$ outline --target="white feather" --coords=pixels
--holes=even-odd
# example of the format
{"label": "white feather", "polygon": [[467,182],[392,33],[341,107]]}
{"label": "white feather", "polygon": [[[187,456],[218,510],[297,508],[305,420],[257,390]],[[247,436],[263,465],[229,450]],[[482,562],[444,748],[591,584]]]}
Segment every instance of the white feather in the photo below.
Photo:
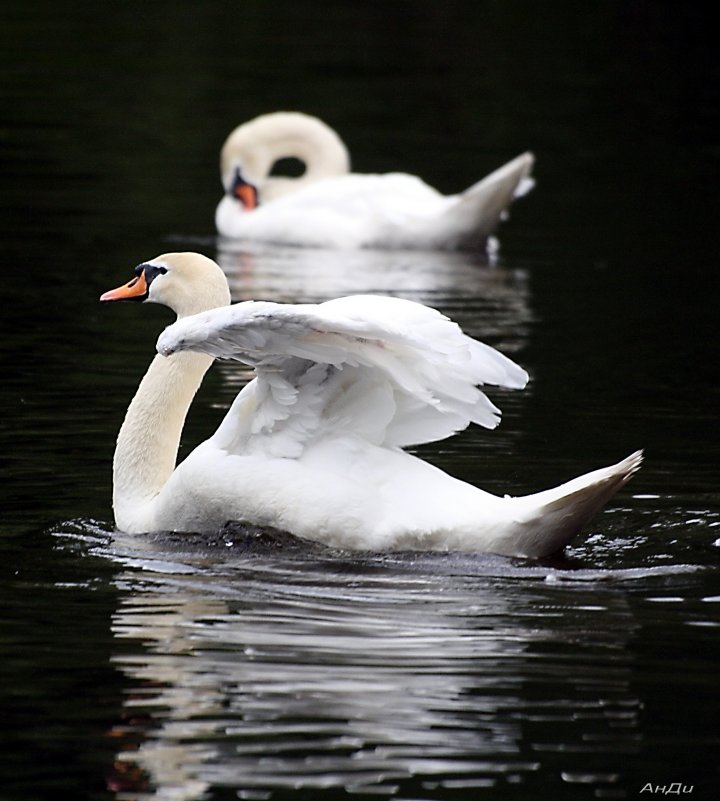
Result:
{"label": "white feather", "polygon": [[[290,305],[250,301],[184,318],[167,328],[157,342],[158,351],[166,356],[184,349],[254,365],[265,394],[260,413],[263,422],[259,429],[266,435],[282,428],[285,439],[291,426],[297,435],[316,431],[319,425],[308,425],[308,414],[324,415],[323,432],[330,426],[349,432],[367,427],[366,421],[348,413],[348,404],[357,409],[355,398],[381,392],[392,398],[394,413],[385,419],[385,435],[380,437],[376,421],[373,438],[378,444],[409,446],[445,438],[473,422],[491,429],[499,423],[500,411],[478,387],[483,384],[520,388],[527,382],[527,372],[495,350],[464,335],[458,326],[435,310],[407,300],[374,296],[352,296],[316,305]],[[341,368],[340,373],[316,370],[317,364]],[[288,421],[294,415],[304,418],[301,426]],[[335,408],[335,415],[326,415],[325,408]],[[341,403],[340,396],[351,399]]]}
{"label": "white feather", "polygon": [[[216,227],[223,237],[287,245],[343,249],[374,248],[452,249],[484,247],[514,199],[526,193],[534,185],[530,175],[535,161],[531,153],[522,154],[457,195],[443,195],[416,176],[403,173],[372,174],[350,173],[350,162],[346,148],[336,133],[320,120],[298,112],[280,112],[263,115],[240,126],[228,136],[221,153],[221,174],[226,193],[216,209]],[[258,190],[259,206],[248,211],[231,191],[236,170]],[[275,160],[292,156],[304,162],[307,170],[298,178],[285,178],[270,174]]]}

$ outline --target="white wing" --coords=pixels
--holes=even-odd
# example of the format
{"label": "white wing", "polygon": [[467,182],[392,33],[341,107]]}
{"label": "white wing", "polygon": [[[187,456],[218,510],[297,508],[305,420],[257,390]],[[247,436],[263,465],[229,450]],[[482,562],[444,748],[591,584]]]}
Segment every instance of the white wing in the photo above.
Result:
{"label": "white wing", "polygon": [[180,319],[164,331],[157,343],[158,352],[167,356],[184,349],[220,357],[239,360],[256,368],[258,386],[254,387],[255,433],[278,434],[291,430],[297,444],[330,429],[352,431],[383,445],[404,447],[445,438],[473,422],[491,429],[499,423],[500,412],[477,386],[486,384],[522,389],[529,378],[523,369],[495,350],[464,335],[458,326],[435,310],[407,300],[377,296],[352,296],[318,304],[295,305],[250,301]]}

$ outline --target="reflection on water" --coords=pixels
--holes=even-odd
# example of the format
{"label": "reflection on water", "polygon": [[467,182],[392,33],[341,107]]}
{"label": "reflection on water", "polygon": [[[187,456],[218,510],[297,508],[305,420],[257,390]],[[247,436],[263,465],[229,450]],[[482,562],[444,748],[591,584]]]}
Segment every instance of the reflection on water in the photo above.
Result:
{"label": "reflection on water", "polygon": [[133,566],[116,579],[124,597],[111,625],[118,642],[139,641],[129,652],[120,646],[114,662],[130,681],[124,719],[112,732],[122,743],[112,783],[121,798],[195,799],[214,788],[234,788],[241,798],[283,798],[298,790],[351,792],[389,798],[466,798],[486,788],[496,798],[529,798],[554,775],[567,787],[622,788],[621,756],[637,752],[639,701],[629,684],[632,666],[626,647],[637,627],[624,595],[599,589],[580,572],[561,592],[551,580],[557,571],[498,558],[445,555],[401,555],[345,559],[341,553],[267,549],[237,558],[227,557],[231,541],[179,554],[157,542],[126,540],[112,545],[112,557]]}
{"label": "reflection on water", "polygon": [[346,251],[282,247],[250,243],[244,244],[219,240],[217,260],[230,279],[234,298],[240,300],[268,297],[282,301],[294,302],[297,298],[320,301],[345,294],[362,293],[401,293],[421,302],[431,303],[433,299],[461,294],[470,290],[475,295],[480,288],[505,285],[506,289],[512,282],[512,275],[496,268],[492,260],[483,253],[416,251],[382,251],[378,250]]}

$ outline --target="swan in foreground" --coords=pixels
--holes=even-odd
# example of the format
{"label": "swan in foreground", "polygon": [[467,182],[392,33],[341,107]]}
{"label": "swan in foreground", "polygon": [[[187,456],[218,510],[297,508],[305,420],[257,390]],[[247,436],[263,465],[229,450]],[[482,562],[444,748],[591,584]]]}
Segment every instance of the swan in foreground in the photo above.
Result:
{"label": "swan in foreground", "polygon": [[[488,385],[520,389],[527,383],[527,372],[494,349],[464,335],[458,326],[435,310],[407,300],[380,296],[350,296],[318,304],[292,305],[254,301],[231,304],[226,278],[214,261],[195,253],[169,253],[137,266],[132,281],[101,296],[101,301],[136,300],[166,304],[179,318],[159,336],[156,355],[128,409],[118,437],[114,460],[113,506],[117,528],[130,533],[163,530],[196,532],[215,531],[231,520],[273,527],[338,547],[357,549],[451,549],[539,557],[559,551],[641,465],[640,453],[549,490],[522,497],[497,497],[456,479],[402,449],[408,446],[441,440],[473,423],[493,429],[501,413],[477,386]],[[216,357],[235,359],[255,368],[255,377],[237,396],[216,432],[176,467],[178,445],[188,409],[205,373]]]}
{"label": "swan in foreground", "polygon": [[[427,249],[458,249],[483,248],[515,198],[532,188],[531,172],[534,159],[531,153],[524,153],[459,194],[446,197],[415,176],[401,173],[375,174],[350,173],[349,153],[338,135],[322,121],[299,112],[277,112],[255,118],[235,129],[224,143],[221,154],[221,173],[225,194],[216,211],[216,228],[222,237],[290,245],[328,248]],[[298,179],[271,175],[272,166],[281,158],[295,158],[304,163],[306,170]]]}

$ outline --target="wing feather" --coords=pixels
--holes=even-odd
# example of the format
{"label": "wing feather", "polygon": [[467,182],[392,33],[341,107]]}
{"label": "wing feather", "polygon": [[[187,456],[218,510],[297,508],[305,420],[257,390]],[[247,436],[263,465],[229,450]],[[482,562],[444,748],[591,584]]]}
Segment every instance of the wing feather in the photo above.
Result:
{"label": "wing feather", "polygon": [[[385,445],[404,446],[442,439],[472,423],[493,429],[500,420],[500,411],[479,388],[482,384],[521,389],[529,379],[525,371],[498,351],[465,335],[459,326],[435,310],[405,299],[376,296],[352,296],[322,303],[297,305],[250,301],[180,319],[165,330],[158,340],[157,351],[167,356],[182,350],[198,351],[219,358],[239,360],[256,368],[258,376],[266,380],[275,409],[266,409],[261,417],[265,431],[271,431],[273,420],[289,424],[295,411],[307,417],[309,407],[320,416],[329,407],[334,412],[323,421],[324,426],[341,425],[353,431],[353,415],[357,416],[357,396],[381,397],[371,388],[381,380],[391,387],[395,413],[388,415],[387,397],[383,402],[384,436],[382,440]],[[328,365],[346,374],[342,381],[331,381],[327,370],[312,372],[312,365]],[[302,403],[302,397],[312,392],[313,404]],[[310,426],[304,421],[302,431],[317,430],[322,426]],[[358,430],[368,428],[357,419]],[[318,400],[326,391],[325,406]]]}

